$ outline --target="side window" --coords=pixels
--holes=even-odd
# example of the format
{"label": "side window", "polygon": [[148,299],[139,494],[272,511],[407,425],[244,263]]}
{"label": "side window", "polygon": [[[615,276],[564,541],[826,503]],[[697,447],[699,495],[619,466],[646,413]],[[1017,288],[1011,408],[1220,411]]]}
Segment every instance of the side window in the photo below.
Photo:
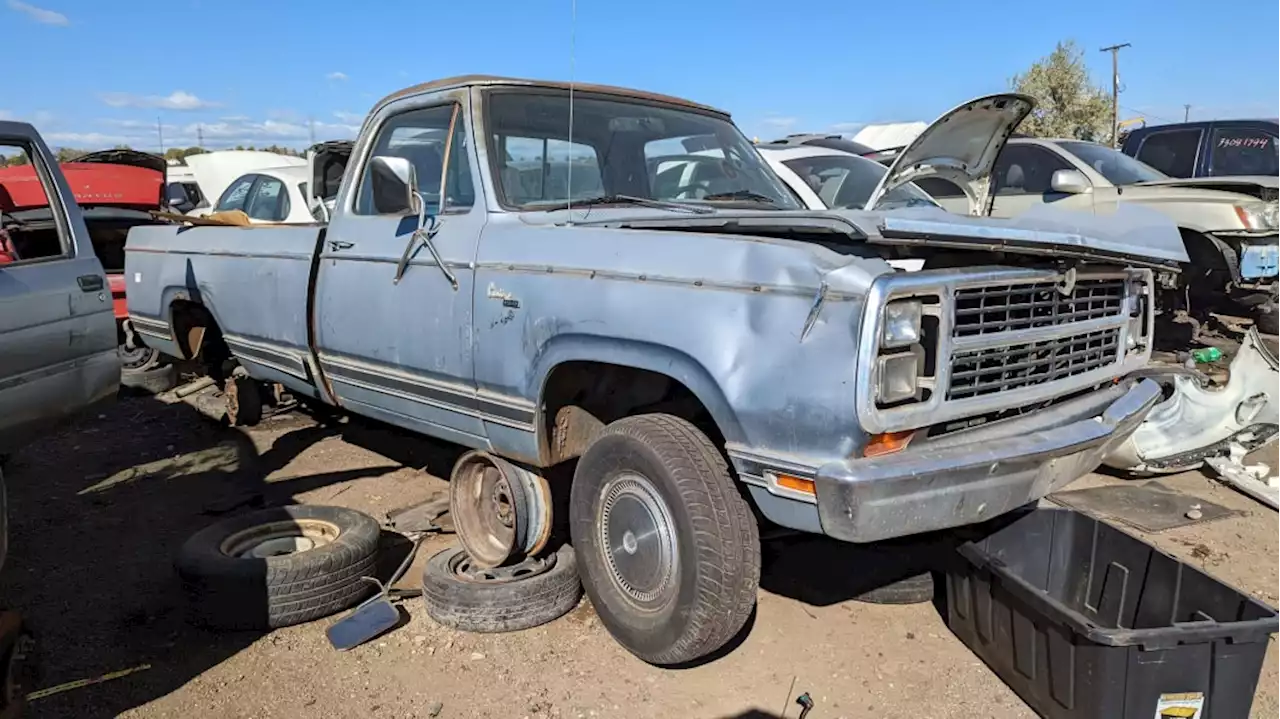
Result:
{"label": "side window", "polygon": [[69,244],[64,237],[50,202],[51,195],[47,167],[32,165],[33,154],[25,144],[11,143],[0,143],[0,268],[15,263],[61,258],[69,255]]}
{"label": "side window", "polygon": [[1202,134],[1201,129],[1185,129],[1151,133],[1143,140],[1137,155],[1137,159],[1172,177],[1190,178],[1194,175],[1196,160]]}
{"label": "side window", "polygon": [[[469,163],[469,151],[463,113],[458,111],[452,142],[446,143],[449,127],[456,105],[450,104],[408,111],[392,117],[380,129],[371,156],[387,156],[405,158],[414,165],[419,190],[432,212],[440,200],[441,173],[445,166],[446,144],[449,144],[445,211],[472,208],[475,198]],[[355,204],[356,214],[374,215],[370,172],[366,165]]]}
{"label": "side window", "polygon": [[251,219],[274,222],[283,221],[287,216],[289,207],[288,194],[282,181],[275,178],[263,176],[254,188],[246,205],[245,212]]}
{"label": "side window", "polygon": [[258,175],[246,175],[236,180],[227,188],[219,199],[215,207],[215,212],[222,212],[234,210],[243,210],[251,188]]}
{"label": "side window", "polygon": [[1033,145],[1006,145],[993,168],[995,195],[1041,195],[1050,191],[1051,179],[1054,172],[1061,169],[1072,169],[1070,164],[1050,151]]}
{"label": "side window", "polygon": [[915,181],[915,184],[932,197],[939,199],[964,197],[964,193],[962,189],[954,183],[948,180],[934,177],[935,178],[925,178]]}
{"label": "side window", "polygon": [[[594,148],[590,145],[553,138],[535,138],[499,135],[494,137],[494,147],[499,148],[503,162],[499,164],[500,180],[505,201],[511,205],[522,205],[597,197],[604,193],[599,159]],[[572,165],[572,189],[570,189],[570,165]]]}
{"label": "side window", "polygon": [[1247,175],[1264,175],[1275,176],[1279,173],[1276,135],[1259,128],[1239,127],[1222,127],[1214,129],[1212,137],[1209,175],[1218,176]]}

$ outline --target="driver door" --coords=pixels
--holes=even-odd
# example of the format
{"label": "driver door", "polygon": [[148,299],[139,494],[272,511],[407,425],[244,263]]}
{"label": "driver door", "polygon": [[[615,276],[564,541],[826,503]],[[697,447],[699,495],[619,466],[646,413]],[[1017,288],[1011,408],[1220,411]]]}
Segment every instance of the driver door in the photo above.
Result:
{"label": "driver door", "polygon": [[120,375],[116,328],[110,293],[101,263],[96,257],[78,208],[64,180],[57,173],[51,154],[35,134],[25,134],[6,135],[0,129],[0,166],[19,158],[21,163],[0,169],[0,455],[18,448],[41,429],[116,394]]}
{"label": "driver door", "polygon": [[[320,366],[340,406],[413,430],[472,447],[487,447],[474,379],[472,337],[473,263],[486,211],[476,195],[476,156],[469,135],[466,91],[456,91],[389,106],[375,119],[372,146],[356,148],[350,180],[342,191],[321,249],[314,319]],[[437,217],[432,242],[444,264],[437,263],[428,248],[412,238],[419,221],[416,213],[380,214],[375,207],[369,159],[378,156],[406,158],[412,164],[427,212]],[[397,271],[408,247],[411,251],[397,282]],[[446,201],[439,212],[442,177]]]}

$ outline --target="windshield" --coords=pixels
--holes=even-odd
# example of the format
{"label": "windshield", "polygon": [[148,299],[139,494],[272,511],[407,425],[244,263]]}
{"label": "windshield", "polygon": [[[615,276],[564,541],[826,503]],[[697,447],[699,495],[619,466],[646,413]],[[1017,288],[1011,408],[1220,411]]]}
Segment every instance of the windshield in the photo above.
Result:
{"label": "windshield", "polygon": [[[887,171],[886,167],[872,160],[852,155],[829,155],[799,158],[782,162],[816,193],[828,209],[862,209]],[[882,198],[875,209],[887,209],[916,206],[936,207],[937,203],[916,185],[908,183],[894,188]]]}
{"label": "windshield", "polygon": [[1111,148],[1092,143],[1068,141],[1057,143],[1063,148],[1091,167],[1114,185],[1123,186],[1137,183],[1167,179],[1166,175],[1142,162]]}
{"label": "windshield", "polygon": [[488,134],[493,145],[489,154],[504,206],[533,210],[604,197],[626,197],[695,203],[729,203],[779,209],[798,209],[796,202],[748,141],[731,122],[715,116],[673,107],[580,95],[574,96],[572,141],[569,132],[569,102],[568,93],[495,91],[488,97]]}

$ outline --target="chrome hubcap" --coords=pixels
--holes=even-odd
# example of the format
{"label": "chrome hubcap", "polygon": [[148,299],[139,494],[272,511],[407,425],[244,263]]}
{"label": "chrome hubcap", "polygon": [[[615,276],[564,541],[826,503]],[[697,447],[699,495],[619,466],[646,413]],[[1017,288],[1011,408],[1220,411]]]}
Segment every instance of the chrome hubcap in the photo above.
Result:
{"label": "chrome hubcap", "polygon": [[674,522],[665,502],[653,484],[641,475],[628,472],[614,477],[604,485],[600,514],[600,541],[612,579],[625,595],[639,603],[656,603],[666,598],[674,588],[678,567]]}

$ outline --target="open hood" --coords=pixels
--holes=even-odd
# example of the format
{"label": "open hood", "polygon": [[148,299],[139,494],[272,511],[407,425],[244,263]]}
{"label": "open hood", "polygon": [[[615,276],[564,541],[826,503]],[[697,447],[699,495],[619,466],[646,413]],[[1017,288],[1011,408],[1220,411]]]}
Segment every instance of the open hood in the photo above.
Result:
{"label": "open hood", "polygon": [[[824,238],[881,245],[924,246],[1082,259],[1178,272],[1178,263],[1187,261],[1185,246],[1176,225],[1166,216],[1148,208],[1126,205],[1103,217],[1050,208],[1034,209],[1012,219],[962,217],[938,208],[914,208],[880,212],[853,211],[779,211],[723,210],[704,215],[676,215],[662,211],[631,208],[624,210],[593,209],[593,221],[574,220],[574,225],[760,236]],[[555,222],[553,217],[539,217],[523,221]]]}
{"label": "open hood", "polygon": [[937,177],[948,180],[961,188],[969,199],[970,214],[980,216],[987,214],[990,202],[990,174],[1000,152],[1015,129],[1034,108],[1034,99],[1023,94],[1004,93],[977,98],[965,103],[941,116],[902,150],[869,198],[865,209],[872,211],[887,193],[898,186],[928,177]]}
{"label": "open hood", "polygon": [[322,221],[327,221],[334,201],[338,193],[345,170],[354,148],[354,142],[349,140],[338,140],[319,143],[308,148],[306,155],[309,168],[308,196],[307,201],[313,215]]}

